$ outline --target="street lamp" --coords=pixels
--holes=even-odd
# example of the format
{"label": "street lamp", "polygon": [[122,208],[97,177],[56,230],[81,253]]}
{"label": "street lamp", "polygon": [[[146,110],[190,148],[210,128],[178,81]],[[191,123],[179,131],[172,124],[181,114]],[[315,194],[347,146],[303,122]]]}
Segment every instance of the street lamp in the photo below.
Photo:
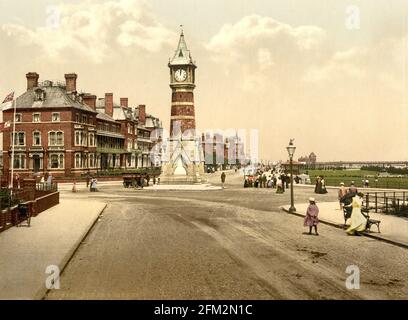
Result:
{"label": "street lamp", "polygon": [[291,205],[289,209],[289,212],[292,213],[296,211],[296,209],[294,206],[294,201],[293,182],[293,158],[296,148],[293,143],[294,139],[290,139],[289,145],[287,147],[288,154],[290,159],[290,172],[291,178],[290,176],[291,189],[290,187],[291,195]]}

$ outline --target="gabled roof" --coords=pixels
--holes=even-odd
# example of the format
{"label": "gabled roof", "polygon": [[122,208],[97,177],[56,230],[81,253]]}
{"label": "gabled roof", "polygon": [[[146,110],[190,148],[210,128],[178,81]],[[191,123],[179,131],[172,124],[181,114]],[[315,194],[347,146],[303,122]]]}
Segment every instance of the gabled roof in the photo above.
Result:
{"label": "gabled roof", "polygon": [[[29,108],[37,109],[44,108],[60,108],[71,107],[85,111],[91,112],[95,113],[95,111],[87,105],[78,101],[74,99],[74,97],[66,92],[65,88],[58,86],[48,85],[50,86],[41,86],[28,90],[16,99],[16,109]],[[36,91],[44,91],[44,99],[40,100],[35,99],[37,96]]]}
{"label": "gabled roof", "polygon": [[187,47],[184,37],[184,34],[182,30],[181,33],[177,49],[176,48],[175,54],[171,60],[169,61],[169,65],[185,65],[192,64],[194,65],[190,52]]}

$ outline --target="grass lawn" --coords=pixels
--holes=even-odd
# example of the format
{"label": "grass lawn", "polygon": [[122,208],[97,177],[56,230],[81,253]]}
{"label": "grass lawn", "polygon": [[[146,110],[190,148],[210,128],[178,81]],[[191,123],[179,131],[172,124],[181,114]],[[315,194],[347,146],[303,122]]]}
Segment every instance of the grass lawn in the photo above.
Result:
{"label": "grass lawn", "polygon": [[344,182],[346,186],[350,185],[351,181],[354,181],[357,187],[362,187],[362,180],[367,178],[369,181],[369,186],[372,187],[384,188],[403,189],[408,189],[408,176],[396,177],[378,177],[377,183],[375,180],[378,173],[377,171],[358,170],[307,170],[313,185],[317,176],[324,176],[327,186],[339,186],[340,182]]}

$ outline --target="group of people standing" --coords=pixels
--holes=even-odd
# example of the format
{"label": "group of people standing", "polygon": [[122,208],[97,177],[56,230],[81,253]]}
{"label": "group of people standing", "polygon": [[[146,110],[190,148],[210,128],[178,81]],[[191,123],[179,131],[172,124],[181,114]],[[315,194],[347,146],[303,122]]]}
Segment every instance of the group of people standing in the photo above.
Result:
{"label": "group of people standing", "polygon": [[[250,187],[259,188],[269,188],[276,189],[276,193],[284,193],[285,189],[289,188],[290,183],[291,179],[290,176],[282,171],[273,169],[267,171],[261,172],[263,171],[259,171],[254,175],[249,175],[245,176],[244,183],[244,188],[252,188]],[[294,179],[295,182],[299,184],[300,180],[297,176]]]}
{"label": "group of people standing", "polygon": [[326,188],[325,180],[323,176],[317,176],[315,185],[315,189],[314,192],[318,194],[324,194],[328,193],[327,189]]}
{"label": "group of people standing", "polygon": [[[360,235],[360,233],[366,230],[368,220],[369,216],[363,213],[363,208],[364,194],[358,191],[353,180],[349,188],[346,188],[343,182],[340,183],[340,187],[338,191],[338,197],[340,205],[340,209],[349,211],[350,225],[346,230],[348,235]],[[309,203],[304,220],[304,226],[309,228],[309,234],[312,234],[313,227],[316,235],[318,235],[317,226],[319,222],[318,216],[319,210],[314,197],[309,198]],[[323,180],[323,186],[324,184],[323,176],[319,183]]]}

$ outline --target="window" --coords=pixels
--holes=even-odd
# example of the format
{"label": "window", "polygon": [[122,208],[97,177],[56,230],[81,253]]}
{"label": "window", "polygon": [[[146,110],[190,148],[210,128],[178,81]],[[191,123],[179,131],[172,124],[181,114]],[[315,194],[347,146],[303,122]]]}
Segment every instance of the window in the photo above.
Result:
{"label": "window", "polygon": [[52,131],[54,132],[49,132],[49,145],[52,146],[63,146],[64,144],[64,133],[61,131],[56,132]]}
{"label": "window", "polygon": [[82,115],[82,123],[86,124],[87,122],[87,116],[86,115]]}
{"label": "window", "polygon": [[14,169],[25,169],[25,164],[26,158],[24,154],[16,154],[14,157]]}
{"label": "window", "polygon": [[41,144],[41,133],[39,131],[35,131],[34,133],[33,131],[33,141],[32,145],[35,146],[40,146]]}
{"label": "window", "polygon": [[130,151],[132,150],[132,139],[128,139],[127,142],[127,150]]}
{"label": "window", "polygon": [[80,121],[80,115],[77,113],[76,112],[75,118],[75,122],[79,123]]}
{"label": "window", "polygon": [[63,169],[64,167],[64,155],[62,154],[51,154],[49,164],[50,162],[50,168],[53,169]]}
{"label": "window", "polygon": [[132,128],[130,124],[127,125],[128,129],[128,134],[132,134]]}
{"label": "window", "polygon": [[95,156],[94,154],[90,154],[89,157],[89,167],[91,168],[95,167],[96,163],[95,160]]}
{"label": "window", "polygon": [[81,132],[77,131],[75,131],[75,145],[80,145],[81,139]]}
{"label": "window", "polygon": [[60,113],[52,113],[52,122],[59,122],[60,120]]}
{"label": "window", "polygon": [[15,116],[15,122],[22,122],[22,114],[18,113],[16,113]]}
{"label": "window", "polygon": [[93,147],[95,146],[95,142],[94,135],[95,134],[91,133],[89,135],[89,147]]}
{"label": "window", "polygon": [[81,166],[81,155],[77,153],[76,155],[75,153],[75,168],[80,168]]}
{"label": "window", "polygon": [[40,114],[39,113],[35,113],[34,115],[33,113],[33,122],[40,122],[41,120]]}
{"label": "window", "polygon": [[87,133],[83,132],[79,132],[81,133],[81,144],[82,146],[86,146],[87,144]]}
{"label": "window", "polygon": [[17,146],[25,146],[25,132],[15,132],[14,139],[14,145]]}

